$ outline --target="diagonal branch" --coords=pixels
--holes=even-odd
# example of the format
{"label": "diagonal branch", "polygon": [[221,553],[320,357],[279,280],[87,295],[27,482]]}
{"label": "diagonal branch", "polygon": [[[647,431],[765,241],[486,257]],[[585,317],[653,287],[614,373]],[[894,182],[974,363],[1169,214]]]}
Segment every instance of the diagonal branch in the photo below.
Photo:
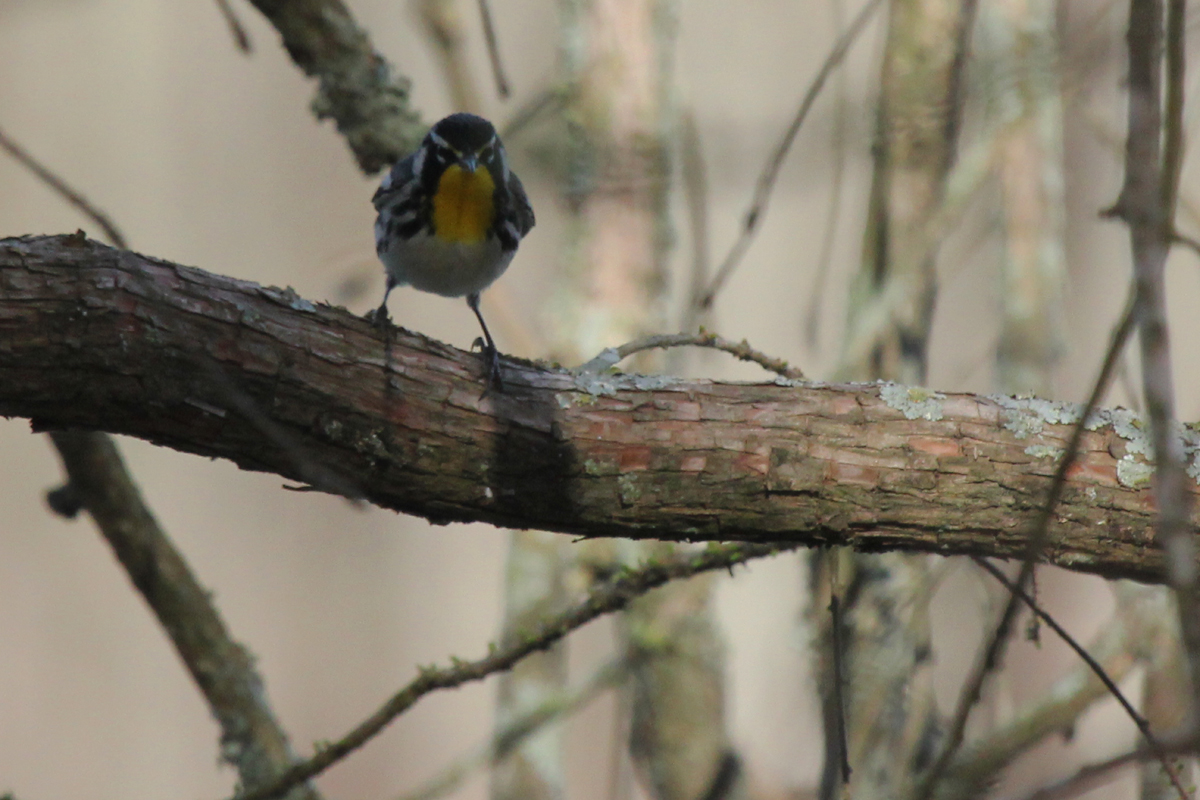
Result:
{"label": "diagonal branch", "polygon": [[696,301],[700,308],[705,309],[711,307],[716,297],[747,251],[763,218],[777,179],[784,162],[807,116],[829,77],[845,58],[848,52],[881,4],[881,0],[867,0],[850,25],[835,43],[808,89],[795,116],[773,151],[758,179],[750,205],[743,219],[742,228],[737,239],[718,268],[712,281]]}
{"label": "diagonal branch", "polygon": [[469,662],[455,659],[450,667],[429,666],[419,669],[419,675],[395,694],[370,716],[339,740],[322,747],[312,757],[290,769],[270,785],[237,795],[229,800],[265,800],[279,796],[298,783],[318,775],[373,738],[397,717],[428,693],[445,688],[454,688],[510,668],[524,657],[550,646],[572,631],[603,615],[623,609],[636,598],[673,580],[719,569],[729,569],[750,559],[768,556],[792,548],[784,545],[759,544],[750,546],[716,545],[699,552],[685,553],[660,562],[650,562],[623,571],[591,588],[586,596],[529,631],[491,648],[488,656]]}
{"label": "diagonal branch", "polygon": [[[267,703],[263,684],[250,653],[231,637],[212,600],[143,502],[140,491],[130,478],[112,440],[104,434],[62,430],[51,435],[82,506],[87,509],[131,579],[164,628],[220,724],[222,758],[237,768],[242,785],[252,787],[268,784],[292,765],[294,760],[287,738]],[[301,786],[291,796],[293,800],[312,800],[320,796],[310,787]]]}
{"label": "diagonal branch", "polygon": [[251,0],[252,4],[268,19],[281,35],[283,45],[294,63],[309,76],[318,78],[319,86],[311,107],[318,118],[332,118],[345,138],[363,172],[372,174],[390,165],[416,148],[425,132],[418,115],[410,106],[410,80],[398,74],[385,58],[375,50],[366,32],[359,26],[342,0]]}
{"label": "diagonal branch", "polygon": [[[838,544],[866,551],[897,550],[1019,558],[1029,544],[1029,521],[1047,493],[1057,458],[1079,413],[1076,404],[940,393],[890,384],[812,384],[780,378],[765,384],[729,384],[649,376],[577,373],[506,358],[503,367],[511,392],[484,397],[479,357],[404,331],[392,333],[389,359],[377,328],[341,309],[311,303],[290,292],[226,278],[69,236],[0,240],[0,414],[31,418],[35,428],[107,430],[304,481],[289,450],[229,401],[229,388],[212,381],[213,364],[293,443],[330,473],[343,476],[373,503],[440,522],[475,521],[585,535],[682,540],[788,541],[808,546]],[[1132,412],[1106,411],[1093,416],[1081,438],[1079,457],[1066,479],[1043,561],[1090,573],[1160,582],[1165,560],[1153,541],[1146,436]],[[1192,459],[1200,445],[1195,433],[1184,429]]]}
{"label": "diagonal branch", "polygon": [[62,197],[66,202],[80,211],[101,227],[108,240],[119,249],[127,249],[127,244],[125,238],[106,213],[99,209],[47,167],[35,158],[2,131],[0,131],[0,148],[29,170],[39,179]]}

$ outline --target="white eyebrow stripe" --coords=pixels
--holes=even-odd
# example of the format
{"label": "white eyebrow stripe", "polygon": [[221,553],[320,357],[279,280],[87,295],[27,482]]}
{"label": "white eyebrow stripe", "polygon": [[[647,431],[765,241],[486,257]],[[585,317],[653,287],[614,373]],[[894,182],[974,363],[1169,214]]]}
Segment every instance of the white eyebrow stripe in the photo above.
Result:
{"label": "white eyebrow stripe", "polygon": [[502,146],[498,146],[496,151],[501,165],[503,182],[506,187],[508,185],[510,177],[510,172],[506,152]]}

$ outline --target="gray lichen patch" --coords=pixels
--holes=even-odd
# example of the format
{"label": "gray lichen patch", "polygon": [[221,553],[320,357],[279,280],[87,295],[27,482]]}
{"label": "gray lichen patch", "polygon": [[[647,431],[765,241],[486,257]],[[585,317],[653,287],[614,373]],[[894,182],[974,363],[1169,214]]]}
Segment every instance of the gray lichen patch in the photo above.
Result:
{"label": "gray lichen patch", "polygon": [[989,395],[988,398],[1003,409],[1003,425],[1020,439],[1040,435],[1047,424],[1073,424],[1078,421],[1083,407],[1076,403],[1053,401],[1032,397],[1015,397],[1004,395]]}
{"label": "gray lichen patch", "polygon": [[580,391],[592,396],[616,396],[618,389],[617,376],[610,374],[600,374],[588,372],[579,372],[574,375],[574,386]]}
{"label": "gray lichen patch", "polygon": [[1118,461],[1116,470],[1118,481],[1124,486],[1134,489],[1144,488],[1150,484],[1154,471],[1153,465],[1137,458],[1132,455],[1127,454]]}
{"label": "gray lichen patch", "polygon": [[284,289],[271,286],[269,287],[260,287],[259,291],[261,295],[289,308],[299,311],[312,312],[316,310],[313,304],[299,295],[290,285]]}
{"label": "gray lichen patch", "polygon": [[637,484],[636,478],[633,473],[623,473],[618,478],[618,491],[621,504],[625,507],[629,507],[635,505],[641,497],[641,491]]}
{"label": "gray lichen patch", "polygon": [[942,420],[944,413],[943,403],[946,399],[946,395],[921,387],[909,386],[888,382],[880,385],[880,397],[889,407],[901,412],[908,419],[912,420],[920,418],[932,421]]}
{"label": "gray lichen patch", "polygon": [[[1136,489],[1148,486],[1153,475],[1155,455],[1148,422],[1142,419],[1138,413],[1124,408],[1094,410],[1086,424],[1087,430],[1096,431],[1110,425],[1114,434],[1125,442],[1124,455],[1117,461],[1117,477],[1122,486]],[[1174,422],[1172,426],[1171,436],[1179,443],[1188,476],[1200,486],[1200,431],[1193,425]],[[1074,416],[1077,421],[1080,409],[1077,405]],[[1003,398],[993,397],[999,404]],[[1005,427],[1015,431],[1007,422]]]}
{"label": "gray lichen patch", "polygon": [[1129,449],[1133,452],[1140,452],[1148,455],[1150,451],[1141,447],[1151,447],[1147,434],[1147,427],[1137,412],[1119,407],[1115,409],[1096,409],[1088,420],[1086,427],[1090,430],[1094,431],[1106,424],[1111,425],[1116,434],[1130,443]]}
{"label": "gray lichen patch", "polygon": [[669,388],[681,382],[679,378],[667,375],[654,375],[634,374],[630,376],[634,388],[641,391],[656,391]]}
{"label": "gray lichen patch", "polygon": [[[1114,433],[1125,442],[1125,454],[1118,461],[1116,470],[1118,482],[1127,488],[1140,489],[1150,485],[1154,470],[1154,449],[1149,434],[1149,427],[1136,412],[1123,408],[1110,409],[1097,409],[1087,421],[1088,430],[1097,430],[1106,425],[1110,425]],[[1194,466],[1195,446],[1186,455],[1190,473]],[[1177,433],[1183,433],[1181,428]]]}
{"label": "gray lichen patch", "polygon": [[674,376],[607,372],[597,373],[580,369],[573,374],[574,387],[579,391],[592,396],[615,396],[620,390],[656,391],[667,389],[686,382]]}
{"label": "gray lichen patch", "polygon": [[1057,460],[1064,452],[1062,448],[1041,444],[1031,444],[1024,450],[1025,454],[1040,459],[1044,458]]}

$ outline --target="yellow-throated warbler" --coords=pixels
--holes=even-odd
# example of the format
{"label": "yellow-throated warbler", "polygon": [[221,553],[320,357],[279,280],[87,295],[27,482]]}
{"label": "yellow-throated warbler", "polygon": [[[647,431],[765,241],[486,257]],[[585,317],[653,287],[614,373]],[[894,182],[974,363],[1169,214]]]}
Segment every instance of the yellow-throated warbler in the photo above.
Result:
{"label": "yellow-throated warbler", "polygon": [[534,214],[520,180],[509,168],[505,150],[491,122],[469,113],[456,113],[441,120],[432,127],[417,150],[394,166],[372,198],[378,215],[375,225],[376,250],[387,272],[386,292],[375,318],[381,322],[387,319],[386,302],[392,288],[405,285],[451,298],[465,295],[483,330],[489,385],[502,389],[498,354],[492,337],[479,310],[480,293],[508,268],[521,239],[535,224]]}

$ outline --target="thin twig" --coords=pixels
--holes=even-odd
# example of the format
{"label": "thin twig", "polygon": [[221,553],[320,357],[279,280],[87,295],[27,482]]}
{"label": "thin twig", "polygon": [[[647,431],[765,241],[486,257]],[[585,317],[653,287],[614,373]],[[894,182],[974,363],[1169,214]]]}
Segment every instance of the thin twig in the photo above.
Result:
{"label": "thin twig", "polygon": [[506,100],[509,96],[510,89],[498,48],[498,41],[488,0],[478,0],[480,15],[490,62],[499,97]]}
{"label": "thin twig", "polygon": [[123,250],[128,249],[125,238],[106,214],[95,207],[89,201],[41,163],[0,130],[0,146],[14,158],[65,199],[101,227],[107,239],[117,248]]}
{"label": "thin twig", "polygon": [[[1122,317],[1115,330],[1103,364],[1056,469],[1048,495],[1033,524],[1022,565],[1015,586],[1024,591],[1031,581],[1038,557],[1044,549],[1049,539],[1050,524],[1066,486],[1067,475],[1077,459],[1079,448],[1089,418],[1108,388],[1113,373],[1131,333],[1140,302],[1136,290],[1131,293]],[[1002,659],[1020,604],[1019,596],[1013,592],[1008,600],[982,654],[962,690],[939,755],[918,786],[915,796],[919,800],[928,800],[962,742],[968,717],[981,696],[983,683]]]}
{"label": "thin twig", "polygon": [[1096,659],[1025,591],[1016,585],[997,567],[985,558],[974,556],[973,560],[990,574],[1013,595],[1018,596],[1038,618],[1045,623],[1066,643],[1093,672],[1122,707],[1144,736],[1148,745],[1156,755],[1182,800],[1189,800],[1189,795],[1163,747],[1151,730],[1148,722],[1134,707]]}
{"label": "thin twig", "polygon": [[[295,761],[287,738],[266,701],[263,682],[255,670],[253,657],[231,637],[207,590],[199,582],[145,504],[110,437],[102,433],[71,431],[50,434],[75,491],[133,582],[164,628],[221,726],[222,756],[238,769],[242,784],[250,788],[271,783]],[[295,799],[318,797],[311,787],[298,788]]]}
{"label": "thin twig", "polygon": [[769,356],[751,347],[745,339],[739,343],[734,343],[719,336],[702,330],[699,334],[664,334],[648,336],[614,348],[607,348],[592,359],[579,367],[577,371],[598,373],[609,369],[622,360],[636,353],[651,349],[690,346],[706,347],[726,352],[744,361],[755,363],[767,370],[793,380],[802,380],[806,377],[800,369],[790,366],[786,361]]}
{"label": "thin twig", "polygon": [[569,87],[555,87],[542,90],[524,103],[515,111],[507,122],[502,126],[501,137],[505,142],[512,142],[531,124],[542,115],[549,111],[561,111],[572,96],[573,88]]}
{"label": "thin twig", "polygon": [[583,685],[548,699],[509,722],[486,743],[448,767],[415,791],[403,795],[401,800],[433,800],[454,790],[475,770],[500,763],[512,753],[516,746],[549,723],[571,714],[597,697],[600,693],[621,683],[629,673],[631,654],[612,660],[594,672]]}
{"label": "thin twig", "polygon": [[294,766],[271,785],[235,796],[230,800],[266,800],[280,795],[298,783],[315,777],[372,739],[397,717],[428,693],[441,689],[457,687],[509,668],[525,656],[554,644],[575,629],[600,616],[622,609],[635,598],[670,581],[715,569],[727,569],[744,561],[794,549],[798,545],[772,543],[744,545],[713,545],[700,552],[689,553],[624,571],[593,587],[585,598],[564,611],[549,618],[534,630],[516,640],[491,647],[489,655],[474,661],[454,660],[450,667],[427,666],[419,669],[419,675],[341,739],[321,748],[310,758]]}
{"label": "thin twig", "polygon": [[1153,756],[1150,752],[1142,748],[1138,748],[1101,761],[1083,766],[1071,776],[1056,783],[1039,788],[1019,798],[1019,800],[1059,800],[1074,796],[1095,786],[1109,777],[1112,772],[1122,767],[1147,760]]}
{"label": "thin twig", "polygon": [[[831,268],[842,202],[842,193],[844,184],[847,143],[848,91],[846,71],[839,72],[831,146],[833,153],[832,180],[828,195],[828,212],[816,266],[816,277],[809,292],[807,306],[804,316],[804,342],[810,348],[816,347],[818,341],[825,288]],[[843,3],[839,0],[833,0],[832,11],[835,35],[841,35],[843,24]]]}
{"label": "thin twig", "polygon": [[742,231],[720,266],[711,284],[700,300],[701,309],[709,307],[746,252],[765,213],[767,204],[784,161],[803,123],[829,77],[844,59],[850,48],[881,4],[881,0],[868,0],[845,32],[834,45],[802,101],[799,110],[760,174],[750,206],[744,218]]}
{"label": "thin twig", "polygon": [[1200,256],[1200,240],[1185,235],[1175,231],[1172,236],[1173,242],[1180,245],[1184,246],[1193,251],[1195,255]]}
{"label": "thin twig", "polygon": [[216,0],[219,9],[228,26],[238,48],[243,54],[249,55],[253,49],[249,36],[227,0]]}

